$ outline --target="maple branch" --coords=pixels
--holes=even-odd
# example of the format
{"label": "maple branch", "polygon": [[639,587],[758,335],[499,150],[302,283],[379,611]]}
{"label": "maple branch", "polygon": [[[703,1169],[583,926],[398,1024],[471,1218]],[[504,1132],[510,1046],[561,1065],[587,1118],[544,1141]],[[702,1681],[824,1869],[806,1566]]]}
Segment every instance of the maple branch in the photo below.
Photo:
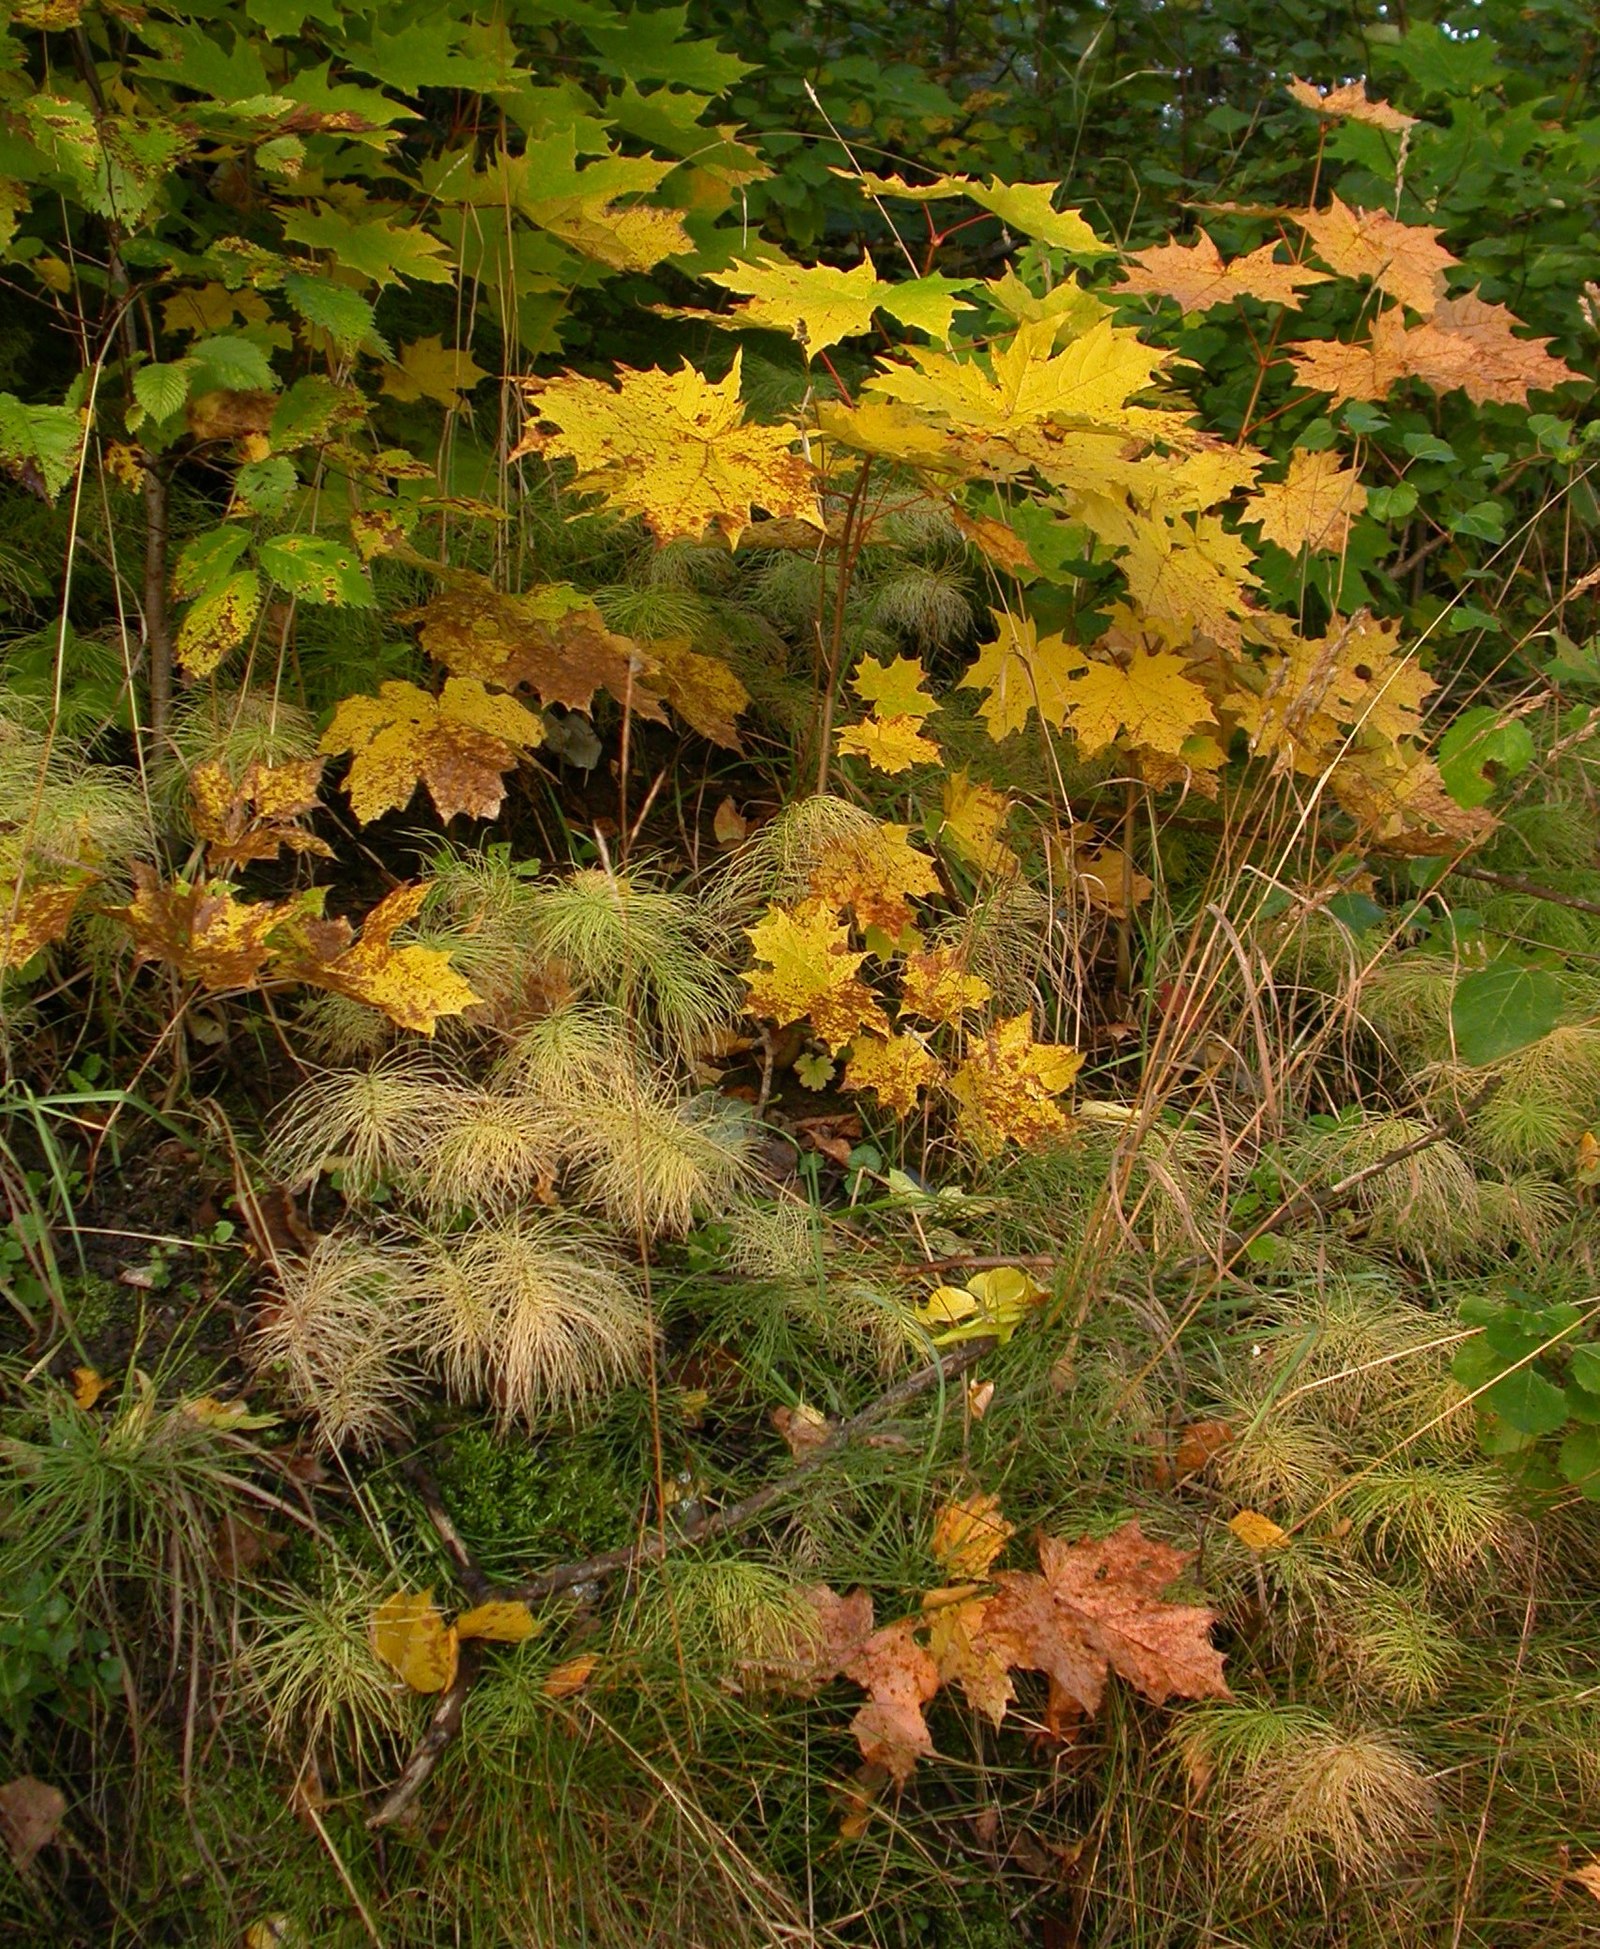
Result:
{"label": "maple branch", "polygon": [[[902,1378],[834,1430],[790,1470],[738,1502],[685,1521],[674,1533],[655,1532],[637,1543],[539,1573],[497,1596],[531,1604],[584,1584],[601,1581],[644,1564],[659,1561],[673,1551],[745,1528],[897,1407],[960,1376],[996,1347],[994,1336],[971,1341]],[[391,1825],[404,1815],[460,1731],[466,1699],[478,1669],[478,1644],[463,1643],[455,1678],[436,1705],[427,1728],[395,1782],[365,1825],[371,1830]],[[406,1469],[418,1488],[431,1521],[459,1568],[472,1595],[480,1602],[488,1591],[467,1549],[438,1498],[437,1487],[419,1463]]]}

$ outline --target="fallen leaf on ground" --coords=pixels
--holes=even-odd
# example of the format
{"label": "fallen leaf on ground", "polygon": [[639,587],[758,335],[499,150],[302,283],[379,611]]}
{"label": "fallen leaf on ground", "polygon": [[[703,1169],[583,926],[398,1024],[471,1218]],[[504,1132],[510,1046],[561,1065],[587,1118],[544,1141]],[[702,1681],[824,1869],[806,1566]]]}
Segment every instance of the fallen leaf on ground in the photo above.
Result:
{"label": "fallen leaf on ground", "polygon": [[0,1786],[0,1833],[14,1866],[19,1873],[26,1872],[42,1850],[56,1839],[66,1813],[66,1798],[56,1787],[31,1776],[21,1776]]}
{"label": "fallen leaf on ground", "polygon": [[458,1658],[457,1634],[434,1604],[431,1589],[419,1593],[395,1592],[378,1607],[371,1624],[371,1645],[377,1656],[395,1671],[412,1690],[429,1695],[446,1690],[454,1680]]}

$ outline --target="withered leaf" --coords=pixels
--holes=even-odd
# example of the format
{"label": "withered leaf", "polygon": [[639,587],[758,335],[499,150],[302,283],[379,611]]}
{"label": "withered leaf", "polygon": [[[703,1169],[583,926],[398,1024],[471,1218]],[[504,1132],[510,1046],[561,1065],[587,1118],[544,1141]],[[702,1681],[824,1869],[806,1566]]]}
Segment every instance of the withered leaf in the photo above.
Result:
{"label": "withered leaf", "polygon": [[497,815],[505,793],[504,776],[525,752],[543,743],[541,721],[511,696],[490,692],[477,678],[450,676],[437,696],[401,679],[382,682],[377,697],[358,694],[342,698],[320,745],[325,754],[353,754],[345,788],[356,816],[364,824],[409,802],[419,783],[426,785],[442,820],[462,813],[480,819]]}
{"label": "withered leaf", "polygon": [[631,694],[635,711],[662,720],[661,707],[642,685],[643,659],[632,641],[609,630],[590,597],[566,583],[549,584],[516,594],[501,593],[485,580],[477,577],[438,592],[416,616],[423,648],[453,675],[536,693],[542,703],[591,713],[595,694],[602,688],[619,701]]}
{"label": "withered leaf", "polygon": [[220,759],[203,759],[189,774],[191,824],[196,836],[206,843],[208,865],[216,869],[276,858],[281,850],[330,856],[331,848],[299,823],[315,809],[324,760],[317,757],[272,764],[253,759],[236,781]]}
{"label": "withered leaf", "polygon": [[453,970],[448,952],[413,942],[395,946],[393,934],[416,915],[427,895],[426,882],[395,889],[368,914],[358,938],[346,920],[301,919],[290,932],[278,959],[281,971],[295,979],[375,1006],[399,1026],[432,1035],[439,1016],[460,1014],[481,1000],[466,979]]}
{"label": "withered leaf", "polygon": [[14,1867],[20,1874],[29,1869],[40,1852],[55,1840],[65,1817],[67,1802],[60,1790],[47,1782],[25,1775],[0,1785],[0,1833]]}

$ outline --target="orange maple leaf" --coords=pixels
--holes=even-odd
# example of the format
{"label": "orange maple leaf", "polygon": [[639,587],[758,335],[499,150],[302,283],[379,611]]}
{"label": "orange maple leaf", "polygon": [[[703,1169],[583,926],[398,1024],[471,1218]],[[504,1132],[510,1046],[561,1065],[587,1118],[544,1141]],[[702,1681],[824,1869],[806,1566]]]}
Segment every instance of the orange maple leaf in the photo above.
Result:
{"label": "orange maple leaf", "polygon": [[1205,312],[1245,296],[1297,310],[1303,288],[1330,280],[1329,274],[1304,265],[1276,261],[1276,241],[1225,263],[1216,244],[1202,227],[1191,246],[1176,241],[1130,253],[1127,262],[1134,267],[1120,289],[1129,293],[1165,296],[1176,301],[1185,314]]}
{"label": "orange maple leaf", "polygon": [[916,1035],[900,1034],[886,1037],[866,1036],[853,1040],[843,1086],[852,1091],[874,1090],[881,1104],[898,1118],[910,1115],[917,1106],[920,1091],[943,1080],[946,1073],[941,1063]]}
{"label": "orange maple leaf", "polygon": [[935,1750],[922,1710],[940,1688],[940,1673],[932,1657],[916,1640],[917,1619],[905,1619],[874,1630],[872,1598],[860,1589],[843,1598],[824,1585],[805,1592],[817,1619],[818,1635],[809,1670],[800,1678],[801,1689],[812,1690],[838,1675],[850,1678],[869,1692],[868,1702],[857,1711],[851,1726],[866,1761],[884,1766],[896,1783],[905,1783],[918,1760]]}
{"label": "orange maple leaf", "polygon": [[1383,211],[1355,210],[1333,195],[1329,210],[1296,212],[1295,219],[1310,237],[1320,259],[1339,275],[1367,279],[1423,317],[1431,315],[1445,292],[1445,272],[1460,261],[1436,242],[1439,227],[1403,224]]}
{"label": "orange maple leaf", "polygon": [[909,898],[939,893],[940,884],[934,860],[911,845],[908,826],[882,823],[871,829],[847,836],[831,846],[812,872],[808,890],[811,898],[836,911],[850,911],[861,930],[878,929],[893,943],[915,919]]}
{"label": "orange maple leaf", "polygon": [[1401,134],[1417,125],[1418,118],[1409,116],[1386,102],[1368,99],[1364,78],[1327,90],[1293,77],[1286,85],[1288,93],[1303,106],[1326,118],[1351,120],[1392,133]]}
{"label": "orange maple leaf", "polygon": [[1297,449],[1290,454],[1288,473],[1282,480],[1265,482],[1246,502],[1239,519],[1260,525],[1262,537],[1296,555],[1302,550],[1341,552],[1347,543],[1350,524],[1366,507],[1366,491],[1355,469],[1345,466],[1343,456],[1331,450],[1316,452]]}
{"label": "orange maple leaf", "polygon": [[476,577],[442,590],[412,616],[428,654],[453,674],[512,690],[533,690],[543,703],[590,713],[596,691],[602,688],[640,713],[665,721],[658,701],[643,686],[645,663],[637,644],[609,630],[591,598],[567,583],[549,584],[512,595],[497,590],[485,579]]}

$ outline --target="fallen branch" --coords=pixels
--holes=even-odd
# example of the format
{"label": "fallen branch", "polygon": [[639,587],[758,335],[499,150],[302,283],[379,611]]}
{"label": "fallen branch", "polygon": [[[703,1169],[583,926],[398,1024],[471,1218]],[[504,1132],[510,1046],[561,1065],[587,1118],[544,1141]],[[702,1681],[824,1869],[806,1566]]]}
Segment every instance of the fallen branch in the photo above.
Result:
{"label": "fallen branch", "polygon": [[[490,1591],[443,1506],[430,1476],[416,1463],[407,1468],[434,1527],[462,1573],[463,1581],[477,1602],[491,1596],[535,1603],[582,1585],[599,1582],[643,1564],[659,1561],[672,1552],[745,1528],[898,1407],[960,1376],[994,1348],[994,1338],[975,1339],[899,1380],[858,1413],[842,1422],[796,1466],[735,1504],[691,1518],[672,1531],[659,1530],[635,1544],[546,1570],[505,1591]],[[465,1702],[479,1665],[477,1645],[462,1645],[455,1680],[439,1699],[427,1729],[396,1780],[366,1824],[372,1830],[393,1824],[405,1814],[461,1728]]]}

